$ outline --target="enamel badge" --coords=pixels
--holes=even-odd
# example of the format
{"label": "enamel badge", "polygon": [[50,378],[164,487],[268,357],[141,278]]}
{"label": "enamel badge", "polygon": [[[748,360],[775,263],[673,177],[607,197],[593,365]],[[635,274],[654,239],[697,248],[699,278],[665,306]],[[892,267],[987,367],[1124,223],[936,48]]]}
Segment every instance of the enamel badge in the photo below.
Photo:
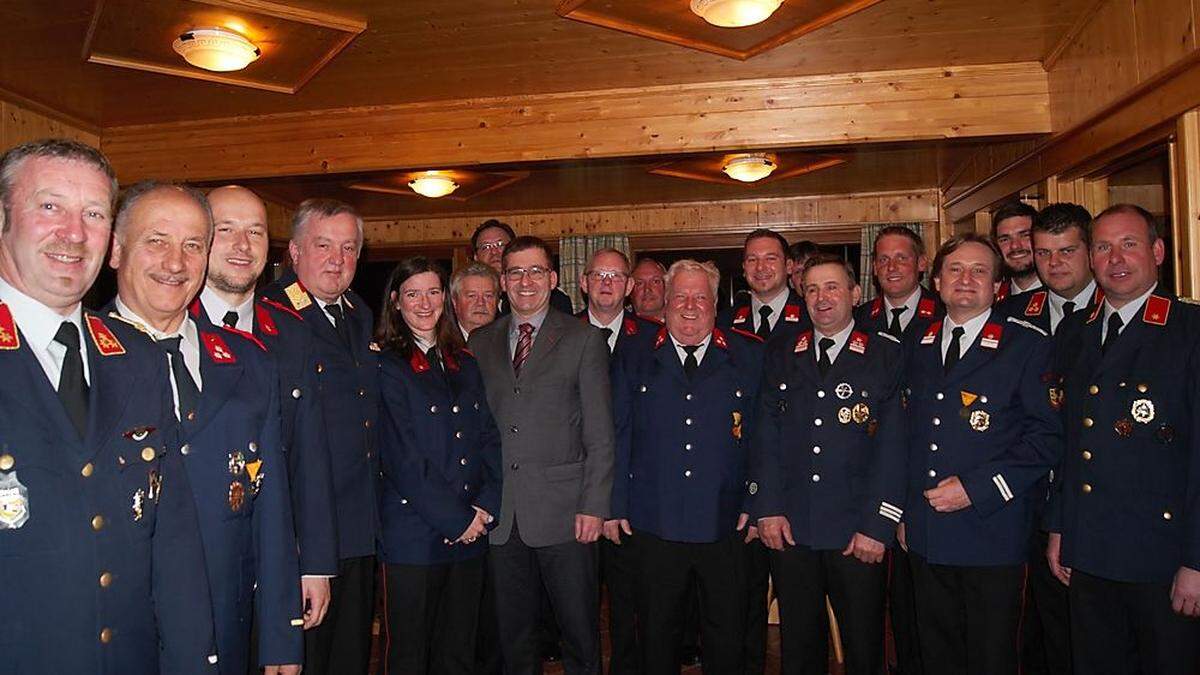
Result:
{"label": "enamel badge", "polygon": [[1131,416],[1137,423],[1147,424],[1154,420],[1155,416],[1155,407],[1152,401],[1148,399],[1136,399],[1131,406]]}
{"label": "enamel badge", "polygon": [[0,530],[21,528],[29,519],[29,498],[28,489],[18,480],[16,471],[0,475]]}
{"label": "enamel badge", "polygon": [[981,410],[974,410],[969,417],[969,423],[972,429],[982,433],[990,427],[990,416],[988,412]]}
{"label": "enamel badge", "polygon": [[312,300],[308,295],[298,281],[286,287],[285,292],[294,309],[297,311],[303,310],[312,304]]}
{"label": "enamel badge", "polygon": [[19,349],[20,345],[19,334],[15,325],[15,322],[8,307],[4,303],[0,303],[0,350],[14,350]]}

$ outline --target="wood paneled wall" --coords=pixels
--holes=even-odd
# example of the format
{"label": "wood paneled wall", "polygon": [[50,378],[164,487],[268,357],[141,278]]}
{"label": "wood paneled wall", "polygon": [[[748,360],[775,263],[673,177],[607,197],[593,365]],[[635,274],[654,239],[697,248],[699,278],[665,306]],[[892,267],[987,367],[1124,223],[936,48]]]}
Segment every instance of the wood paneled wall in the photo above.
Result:
{"label": "wood paneled wall", "polygon": [[4,93],[0,91],[0,152],[24,142],[51,137],[62,137],[74,139],[96,147],[100,146],[100,136],[98,130],[88,128],[78,123],[69,123],[57,117],[53,117],[30,105],[5,100]]}

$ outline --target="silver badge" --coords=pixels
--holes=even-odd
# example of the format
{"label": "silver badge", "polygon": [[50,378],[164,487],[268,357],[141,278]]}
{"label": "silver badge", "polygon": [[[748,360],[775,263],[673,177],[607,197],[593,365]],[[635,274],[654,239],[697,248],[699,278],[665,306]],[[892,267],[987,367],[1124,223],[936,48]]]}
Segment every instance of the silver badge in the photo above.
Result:
{"label": "silver badge", "polygon": [[853,395],[854,391],[852,387],[849,383],[844,382],[838,384],[835,389],[835,393],[839,399],[844,400],[848,399]]}
{"label": "silver badge", "polygon": [[0,474],[0,530],[9,529],[19,529],[29,520],[29,498],[28,489],[18,480],[16,471],[5,474]]}
{"label": "silver badge", "polygon": [[1146,425],[1155,419],[1155,407],[1153,402],[1148,399],[1137,399],[1132,403],[1131,410],[1131,415],[1135,421]]}

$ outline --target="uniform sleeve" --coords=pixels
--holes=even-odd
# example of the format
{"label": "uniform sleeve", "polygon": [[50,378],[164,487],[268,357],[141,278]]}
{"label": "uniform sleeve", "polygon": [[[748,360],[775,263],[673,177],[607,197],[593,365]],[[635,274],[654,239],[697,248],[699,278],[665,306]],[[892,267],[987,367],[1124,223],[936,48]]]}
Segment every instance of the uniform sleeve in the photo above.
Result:
{"label": "uniform sleeve", "polygon": [[868,470],[869,500],[864,505],[858,531],[872,538],[890,545],[894,538],[897,527],[902,519],[906,497],[907,453],[907,424],[900,400],[900,392],[902,372],[898,353],[896,358],[880,360],[881,365],[886,371],[886,388],[876,402],[876,431],[872,441]]}
{"label": "uniform sleeve", "polygon": [[1016,443],[1005,451],[960,477],[974,508],[981,516],[986,517],[999,510],[1009,501],[1029,490],[1061,460],[1063,449],[1063,429],[1060,414],[1051,407],[1047,379],[1051,369],[1052,341],[1039,337],[1030,346],[1021,371],[1017,402],[1024,416],[1021,432]]}
{"label": "uniform sleeve", "polygon": [[[1193,414],[1191,422],[1187,485],[1185,493],[1185,514],[1184,521],[1185,525],[1183,553],[1183,565],[1194,570],[1200,570],[1200,415]],[[1188,388],[1189,404],[1188,409],[1194,412],[1200,409],[1200,343],[1193,342],[1187,373],[1189,383]],[[1194,340],[1196,332],[1191,332],[1190,337]]]}
{"label": "uniform sleeve", "polygon": [[397,370],[408,366],[398,364],[393,354],[385,357],[380,381],[381,397],[381,459],[385,481],[412,506],[426,523],[445,538],[456,541],[476,517],[472,508],[461,502],[458,496],[438,474],[438,470],[427,453],[428,445],[421,442],[412,417],[407,386]]}
{"label": "uniform sleeve", "polygon": [[292,445],[287,451],[292,492],[292,501],[300,553],[300,568],[303,575],[336,575],[338,570],[338,557],[332,467],[321,404],[317,389],[315,366],[306,355],[302,381],[299,388],[300,396],[296,409]]}
{"label": "uniform sleeve", "polygon": [[606,340],[598,330],[588,330],[579,367],[579,390],[582,419],[582,440],[585,454],[583,484],[576,513],[609,519],[613,480],[614,450],[614,435],[610,375],[609,352]]}
{"label": "uniform sleeve", "polygon": [[774,347],[767,350],[757,395],[758,406],[749,453],[749,488],[755,492],[750,514],[756,520],[763,517],[784,515],[785,505],[781,477],[782,469],[781,454],[783,450],[783,424],[786,414],[787,399],[786,390],[780,390],[782,373],[786,372],[784,360],[788,352],[782,348]]}
{"label": "uniform sleeve", "polygon": [[279,379],[272,363],[270,376],[265,378],[271,391],[267,418],[258,439],[261,481],[258,495],[254,498],[253,531],[256,560],[255,613],[259,633],[258,656],[260,665],[299,664],[303,662],[304,648],[302,622],[303,609],[301,596],[298,552],[294,529],[286,461],[282,450],[279,391]]}
{"label": "uniform sleeve", "polygon": [[629,477],[632,459],[633,419],[633,397],[630,380],[631,358],[632,349],[622,353],[613,361],[612,372],[613,411],[615,432],[615,446],[614,475],[611,496],[611,519],[627,519],[629,515],[629,497],[630,485]]}
{"label": "uniform sleeve", "polygon": [[160,383],[162,408],[160,428],[165,430],[166,451],[160,464],[161,485],[152,545],[152,592],[161,645],[159,666],[164,673],[218,673],[211,598],[194,498],[177,445],[177,425],[174,414],[174,403],[164,362],[155,372]]}
{"label": "uniform sleeve", "polygon": [[487,402],[484,392],[484,386],[480,372],[473,368],[476,390],[479,396],[479,421],[480,427],[478,439],[480,445],[479,452],[483,465],[483,486],[476,499],[476,505],[492,515],[495,523],[499,523],[503,478],[501,440],[500,434]]}

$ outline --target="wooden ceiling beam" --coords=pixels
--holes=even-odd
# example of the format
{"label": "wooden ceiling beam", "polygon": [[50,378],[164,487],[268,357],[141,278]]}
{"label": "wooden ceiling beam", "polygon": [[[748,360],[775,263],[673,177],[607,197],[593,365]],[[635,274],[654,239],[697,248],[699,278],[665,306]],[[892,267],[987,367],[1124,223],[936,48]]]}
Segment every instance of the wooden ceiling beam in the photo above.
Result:
{"label": "wooden ceiling beam", "polygon": [[102,146],[124,181],[154,178],[202,181],[408,169],[443,168],[497,163],[835,145],[858,143],[1047,133],[1050,129],[1048,78],[1037,62],[930,68],[419,103],[105,128]]}

